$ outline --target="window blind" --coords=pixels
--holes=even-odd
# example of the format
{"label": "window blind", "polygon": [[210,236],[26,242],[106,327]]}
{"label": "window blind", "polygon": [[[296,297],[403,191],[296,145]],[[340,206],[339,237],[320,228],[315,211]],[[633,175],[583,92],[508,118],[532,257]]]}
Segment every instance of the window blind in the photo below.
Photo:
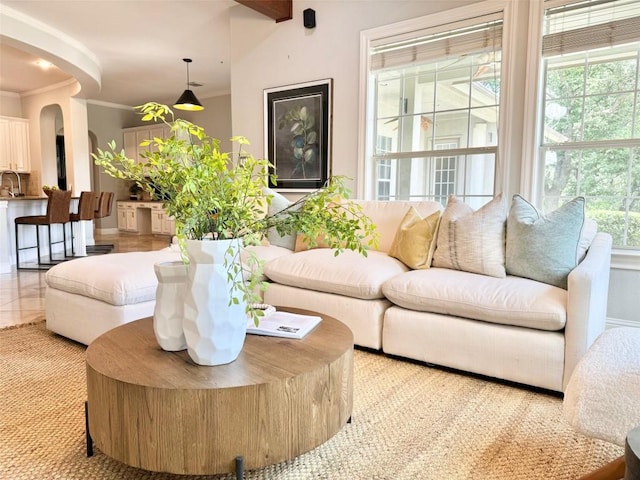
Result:
{"label": "window blind", "polygon": [[596,48],[609,47],[631,43],[640,40],[640,3],[636,0],[593,0],[571,5],[548,9],[545,16],[545,34],[543,38],[543,56],[547,57],[578,52]]}
{"label": "window blind", "polygon": [[500,50],[502,35],[502,19],[496,19],[497,14],[474,19],[475,25],[461,27],[448,31],[435,33],[427,31],[413,32],[412,38],[391,38],[380,40],[371,50],[371,71],[373,71],[448,58],[478,53]]}

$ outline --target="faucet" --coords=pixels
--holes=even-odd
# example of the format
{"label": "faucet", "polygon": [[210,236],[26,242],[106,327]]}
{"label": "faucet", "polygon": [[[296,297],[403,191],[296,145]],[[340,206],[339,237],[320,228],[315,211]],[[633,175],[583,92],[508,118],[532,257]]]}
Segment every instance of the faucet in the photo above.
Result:
{"label": "faucet", "polygon": [[5,173],[12,173],[16,176],[17,180],[18,189],[18,193],[16,194],[14,190],[14,185],[10,178],[11,186],[11,196],[13,197],[20,196],[22,195],[21,186],[21,182],[19,174],[15,171],[11,170],[5,170],[7,171],[0,172],[0,186],[2,185],[3,177]]}

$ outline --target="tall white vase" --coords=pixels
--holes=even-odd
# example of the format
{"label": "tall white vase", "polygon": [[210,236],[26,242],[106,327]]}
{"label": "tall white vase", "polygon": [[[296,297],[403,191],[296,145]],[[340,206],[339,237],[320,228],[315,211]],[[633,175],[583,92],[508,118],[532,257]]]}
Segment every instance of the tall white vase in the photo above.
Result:
{"label": "tall white vase", "polygon": [[189,261],[186,294],[184,304],[184,314],[183,327],[189,355],[194,362],[201,365],[219,365],[229,363],[235,360],[242,350],[246,333],[246,305],[239,292],[234,293],[239,303],[230,305],[230,286],[227,269],[224,264],[228,249],[232,247],[235,251],[240,247],[237,240],[198,241],[188,240],[186,246]]}
{"label": "tall white vase", "polygon": [[154,309],[154,319],[153,323],[155,336],[161,348],[167,351],[179,351],[187,348],[186,342],[183,330],[183,321],[184,301],[187,283],[187,266],[181,261],[174,262],[162,262],[154,264],[154,269],[158,282],[156,293],[156,301]]}

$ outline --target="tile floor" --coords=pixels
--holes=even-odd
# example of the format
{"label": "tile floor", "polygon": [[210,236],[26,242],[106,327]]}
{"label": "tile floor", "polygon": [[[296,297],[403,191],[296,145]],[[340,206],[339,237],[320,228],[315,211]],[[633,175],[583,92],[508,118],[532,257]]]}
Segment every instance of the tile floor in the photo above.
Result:
{"label": "tile floor", "polygon": [[[44,298],[46,286],[45,279],[45,271],[30,271],[24,270],[14,271],[10,273],[0,274],[0,328],[25,323],[30,323],[44,319]],[[114,244],[114,252],[143,251],[159,250],[169,245],[170,237],[153,235],[116,234],[118,235],[96,235],[95,244]]]}

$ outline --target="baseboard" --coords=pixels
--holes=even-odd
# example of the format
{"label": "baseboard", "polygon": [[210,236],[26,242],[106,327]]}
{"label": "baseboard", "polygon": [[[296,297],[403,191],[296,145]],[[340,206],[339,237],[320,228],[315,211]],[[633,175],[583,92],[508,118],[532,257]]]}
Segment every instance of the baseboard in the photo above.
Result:
{"label": "baseboard", "polygon": [[631,320],[624,319],[620,319],[608,317],[606,321],[605,329],[620,327],[631,327],[640,328],[640,322]]}
{"label": "baseboard", "polygon": [[102,229],[96,228],[94,233],[101,235],[114,235],[119,233],[119,232],[118,228],[110,228]]}

